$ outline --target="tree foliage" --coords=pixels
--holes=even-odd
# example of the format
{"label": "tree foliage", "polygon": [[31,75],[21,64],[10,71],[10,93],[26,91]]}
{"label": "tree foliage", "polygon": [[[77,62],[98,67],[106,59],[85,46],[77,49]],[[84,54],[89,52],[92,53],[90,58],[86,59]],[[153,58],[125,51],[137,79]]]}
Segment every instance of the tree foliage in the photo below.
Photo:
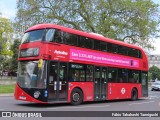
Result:
{"label": "tree foliage", "polygon": [[5,18],[2,18],[0,15],[0,68],[1,70],[5,70],[9,69],[9,64],[8,66],[9,62],[9,59],[12,55],[12,51],[10,49],[11,42],[11,38],[10,36],[13,31],[13,30],[12,28],[9,20]]}
{"label": "tree foliage", "polygon": [[156,79],[160,80],[160,69],[158,67],[154,66],[152,66],[151,68],[150,66],[149,73],[151,73],[152,77],[152,80],[156,80],[154,79],[158,78]]}
{"label": "tree foliage", "polygon": [[10,61],[10,70],[13,71],[17,71],[18,67],[18,52],[19,54],[18,49],[20,44],[20,40],[19,39],[15,39],[17,40],[14,40],[14,42],[12,46],[11,45],[11,50],[13,53],[12,59]]}
{"label": "tree foliage", "polygon": [[54,23],[59,24],[77,29],[82,30],[89,32],[93,32],[101,34],[107,37],[123,41],[127,41],[133,44],[139,45],[145,48],[152,48],[150,39],[148,38],[156,37],[157,33],[158,33],[159,15],[158,5],[153,3],[151,0],[18,0],[17,5],[18,10],[17,17],[17,21],[27,26],[31,26],[40,23]]}
{"label": "tree foliage", "polygon": [[3,56],[7,55],[11,56],[12,54],[13,53],[9,50],[10,44],[11,46],[10,41],[10,35],[13,31],[12,26],[11,28],[10,21],[8,19],[0,17],[0,55]]}

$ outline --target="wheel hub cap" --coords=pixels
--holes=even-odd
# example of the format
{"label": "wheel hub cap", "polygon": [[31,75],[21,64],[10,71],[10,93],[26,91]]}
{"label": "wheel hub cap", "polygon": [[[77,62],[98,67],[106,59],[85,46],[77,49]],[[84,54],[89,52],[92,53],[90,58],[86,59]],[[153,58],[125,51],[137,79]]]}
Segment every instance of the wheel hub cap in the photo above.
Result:
{"label": "wheel hub cap", "polygon": [[81,96],[77,93],[74,93],[73,96],[73,100],[77,102],[78,100],[79,102],[80,97]]}

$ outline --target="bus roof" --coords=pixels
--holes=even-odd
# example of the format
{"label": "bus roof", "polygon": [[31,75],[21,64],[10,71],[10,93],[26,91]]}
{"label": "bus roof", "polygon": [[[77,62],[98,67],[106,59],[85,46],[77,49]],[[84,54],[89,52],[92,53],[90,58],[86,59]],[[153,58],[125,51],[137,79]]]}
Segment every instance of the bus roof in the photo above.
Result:
{"label": "bus roof", "polygon": [[138,49],[142,51],[143,51],[141,47],[134,45],[130,44],[120,41],[109,38],[104,37],[103,35],[98,35],[96,32],[95,34],[82,31],[77,30],[70,28],[69,28],[62,26],[59,25],[46,23],[47,24],[41,24],[35,25],[26,30],[26,32],[39,29],[52,28],[58,29],[63,31],[66,32],[82,36],[95,39],[102,41],[111,43],[124,46],[132,48]]}

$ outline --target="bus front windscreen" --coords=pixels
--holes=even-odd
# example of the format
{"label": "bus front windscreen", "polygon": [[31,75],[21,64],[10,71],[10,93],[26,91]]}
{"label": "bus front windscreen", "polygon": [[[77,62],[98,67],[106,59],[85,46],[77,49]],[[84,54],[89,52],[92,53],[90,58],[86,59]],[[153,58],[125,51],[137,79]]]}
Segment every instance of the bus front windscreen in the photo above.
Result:
{"label": "bus front windscreen", "polygon": [[45,29],[40,29],[42,30],[38,30],[30,31],[25,33],[22,39],[22,43],[21,41],[22,44],[25,43],[38,41],[42,41],[44,33],[45,33]]}
{"label": "bus front windscreen", "polygon": [[18,67],[19,65],[18,72],[18,77],[17,81],[18,85],[22,88],[32,88],[45,89],[46,87],[46,78],[47,80],[46,76],[47,65],[46,61],[43,61],[42,67],[38,67],[38,65],[39,61],[21,61],[20,63],[19,61]]}

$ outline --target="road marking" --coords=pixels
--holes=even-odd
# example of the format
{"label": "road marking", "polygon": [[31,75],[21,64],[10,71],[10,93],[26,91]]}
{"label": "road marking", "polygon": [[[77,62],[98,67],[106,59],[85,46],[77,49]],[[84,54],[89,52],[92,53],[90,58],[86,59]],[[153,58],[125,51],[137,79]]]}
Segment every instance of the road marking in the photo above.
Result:
{"label": "road marking", "polygon": [[134,103],[129,104],[127,105],[132,105],[141,104],[152,103],[156,101],[148,101],[150,102],[146,102]]}
{"label": "road marking", "polygon": [[159,98],[159,96],[148,96],[151,97]]}
{"label": "road marking", "polygon": [[79,109],[84,108],[93,108],[97,107],[95,108],[102,107],[109,107],[111,105],[106,105],[102,106],[88,106],[76,107],[62,107],[50,108],[46,108],[49,109],[59,109],[63,108],[64,110],[64,108],[69,109],[77,109],[81,108]]}
{"label": "road marking", "polygon": [[153,93],[149,93],[149,95],[154,94],[160,94],[160,92],[151,92]]}
{"label": "road marking", "polygon": [[147,98],[151,100],[152,99],[157,99],[153,97],[151,97]]}
{"label": "road marking", "polygon": [[160,97],[156,95],[150,95],[149,94],[148,99],[159,99]]}

